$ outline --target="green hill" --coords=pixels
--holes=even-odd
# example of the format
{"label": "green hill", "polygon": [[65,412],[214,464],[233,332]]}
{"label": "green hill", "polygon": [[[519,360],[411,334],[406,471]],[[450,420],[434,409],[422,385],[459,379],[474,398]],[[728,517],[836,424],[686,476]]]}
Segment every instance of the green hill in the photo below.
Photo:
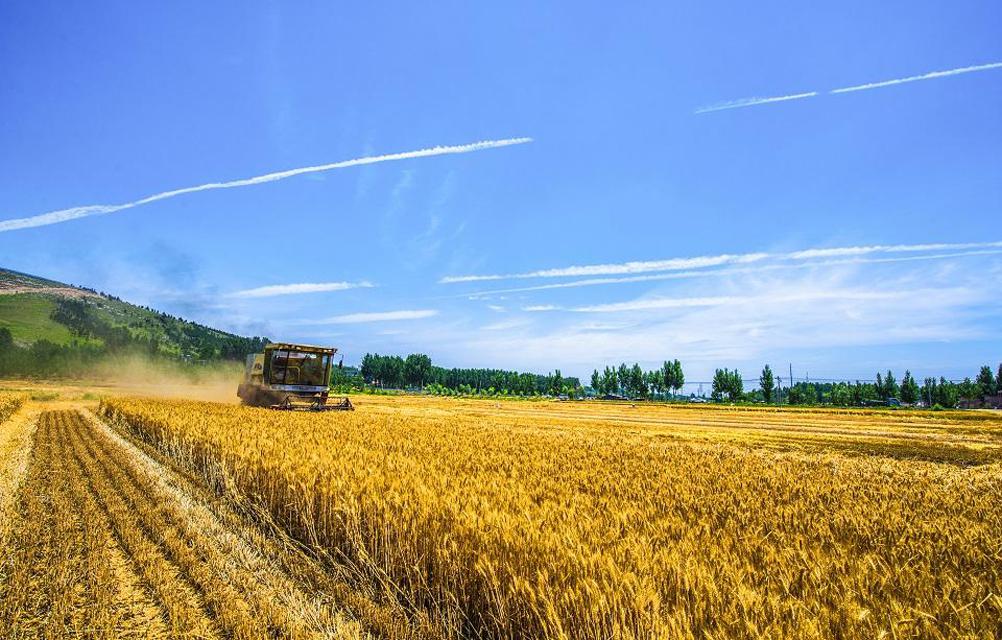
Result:
{"label": "green hill", "polygon": [[58,373],[109,355],[138,354],[145,357],[183,362],[200,362],[224,360],[240,361],[248,354],[260,351],[267,340],[262,338],[248,338],[221,331],[145,307],[131,304],[116,297],[84,287],[80,287],[0,268],[0,373],[28,374],[33,373]]}

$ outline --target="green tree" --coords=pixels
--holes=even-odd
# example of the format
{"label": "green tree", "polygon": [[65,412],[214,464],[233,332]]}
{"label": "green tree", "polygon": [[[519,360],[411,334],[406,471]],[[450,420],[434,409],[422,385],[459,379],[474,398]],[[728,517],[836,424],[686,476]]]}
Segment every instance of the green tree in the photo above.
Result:
{"label": "green tree", "polygon": [[552,375],[549,390],[550,395],[558,396],[563,393],[564,380],[559,369],[556,369]]}
{"label": "green tree", "polygon": [[616,372],[613,368],[606,366],[601,373],[600,380],[599,393],[602,395],[617,393],[618,387]]}
{"label": "green tree", "polygon": [[957,391],[960,399],[971,400],[980,395],[980,387],[972,381],[969,377],[965,377],[963,381],[958,386]]}
{"label": "green tree", "polygon": [[978,394],[981,399],[984,400],[986,396],[994,395],[995,391],[995,380],[989,365],[983,365],[980,370],[976,380],[976,384],[978,388]]}
{"label": "green tree", "polygon": [[901,401],[908,404],[913,404],[918,401],[920,392],[918,385],[912,376],[909,370],[906,370],[901,385]]}
{"label": "green tree", "polygon": [[408,385],[421,388],[430,377],[432,366],[432,362],[430,357],[424,354],[409,354],[404,362],[404,377]]}
{"label": "green tree", "polygon": [[653,395],[660,396],[662,392],[665,388],[662,373],[660,369],[656,369],[645,373],[646,383],[651,390]]}
{"label": "green tree", "polygon": [[996,377],[995,388],[995,394],[1002,394],[1002,363],[1000,363],[998,369]]}
{"label": "green tree", "polygon": [[818,401],[818,391],[815,384],[807,382],[799,382],[790,389],[788,398],[790,404],[796,404],[800,405],[809,404],[816,404]]}
{"label": "green tree", "polygon": [[598,394],[602,394],[601,386],[601,382],[600,375],[597,369],[594,369],[591,378],[591,386],[594,392]]}
{"label": "green tree", "polygon": [[671,361],[665,361],[662,367],[662,375],[666,389],[670,390],[674,395],[685,385],[685,379],[681,363],[678,359]]}
{"label": "green tree", "polygon": [[849,406],[852,400],[850,388],[850,385],[844,382],[839,382],[834,384],[829,397],[831,404],[838,406]]}
{"label": "green tree", "polygon": [[893,374],[889,369],[884,380],[884,398],[897,398],[900,390]]}
{"label": "green tree", "polygon": [[772,401],[772,397],[775,386],[773,373],[770,366],[766,364],[761,374],[759,381],[763,396],[766,403],[770,403]]}
{"label": "green tree", "polygon": [[711,397],[716,400],[721,400],[725,396],[732,401],[739,400],[743,394],[743,381],[738,370],[731,371],[728,368],[716,370],[713,377]]}
{"label": "green tree", "polygon": [[617,371],[618,388],[622,394],[629,395],[630,387],[630,372],[629,368],[625,363],[621,363],[618,368]]}
{"label": "green tree", "polygon": [[661,370],[661,374],[666,390],[670,391],[674,394],[675,384],[675,372],[673,367],[673,363],[669,361],[665,361],[662,366]]}
{"label": "green tree", "polygon": [[642,399],[648,397],[648,391],[643,371],[639,364],[635,363],[630,369],[629,376],[629,381],[631,397]]}

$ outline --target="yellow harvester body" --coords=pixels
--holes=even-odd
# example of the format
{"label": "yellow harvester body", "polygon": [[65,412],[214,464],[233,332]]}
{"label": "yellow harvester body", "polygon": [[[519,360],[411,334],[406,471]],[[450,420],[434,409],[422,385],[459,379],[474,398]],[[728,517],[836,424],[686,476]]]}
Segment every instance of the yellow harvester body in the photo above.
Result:
{"label": "yellow harvester body", "polygon": [[238,395],[244,405],[278,409],[331,410],[352,410],[353,406],[347,397],[334,404],[328,404],[330,377],[337,348],[285,343],[272,343],[266,345],[263,353],[248,355],[243,379],[238,388]]}

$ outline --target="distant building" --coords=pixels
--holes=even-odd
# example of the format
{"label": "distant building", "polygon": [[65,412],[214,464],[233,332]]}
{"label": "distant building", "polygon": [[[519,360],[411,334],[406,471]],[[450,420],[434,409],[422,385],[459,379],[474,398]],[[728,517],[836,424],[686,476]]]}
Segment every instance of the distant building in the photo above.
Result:
{"label": "distant building", "polygon": [[979,398],[967,399],[961,399],[958,403],[958,407],[964,409],[980,409],[984,408],[991,409],[1002,409],[1002,394],[986,396],[984,399]]}

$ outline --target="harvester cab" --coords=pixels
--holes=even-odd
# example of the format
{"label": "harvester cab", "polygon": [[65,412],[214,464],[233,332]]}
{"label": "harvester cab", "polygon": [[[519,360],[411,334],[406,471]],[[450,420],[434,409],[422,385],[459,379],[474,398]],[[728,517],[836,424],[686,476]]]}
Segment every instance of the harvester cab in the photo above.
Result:
{"label": "harvester cab", "polygon": [[263,353],[248,355],[243,379],[238,388],[238,395],[244,405],[276,409],[322,411],[335,410],[354,410],[350,399],[346,397],[333,403],[328,402],[331,371],[337,349],[333,348],[285,343],[272,343],[265,346]]}

